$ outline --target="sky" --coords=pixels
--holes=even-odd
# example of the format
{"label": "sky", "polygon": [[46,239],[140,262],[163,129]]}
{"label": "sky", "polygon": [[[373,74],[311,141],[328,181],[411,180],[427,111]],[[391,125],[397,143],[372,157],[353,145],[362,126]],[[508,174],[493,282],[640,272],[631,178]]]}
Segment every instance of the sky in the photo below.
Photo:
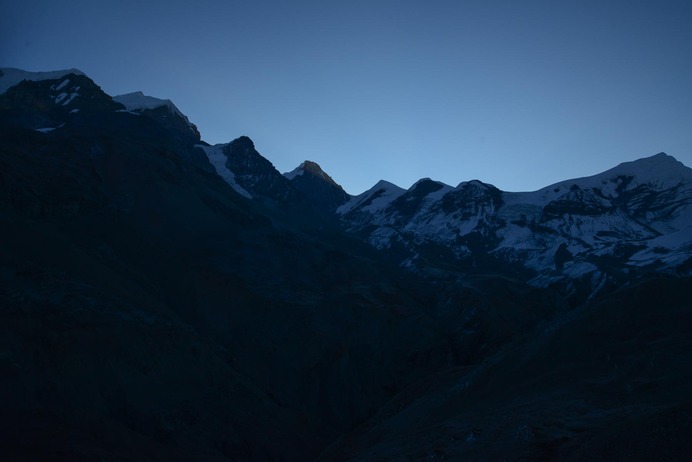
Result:
{"label": "sky", "polygon": [[79,68],[111,95],[140,91],[148,95],[170,99],[199,127],[203,139],[211,144],[227,142],[244,134],[252,138],[258,151],[284,173],[308,159],[316,162],[352,195],[363,192],[382,178],[406,188],[424,176],[453,185],[476,178],[508,191],[531,191],[562,180],[595,174],[624,162],[665,152],[692,167],[692,1],[595,1],[391,0],[307,1],[212,1],[0,0],[0,66],[36,71]]}

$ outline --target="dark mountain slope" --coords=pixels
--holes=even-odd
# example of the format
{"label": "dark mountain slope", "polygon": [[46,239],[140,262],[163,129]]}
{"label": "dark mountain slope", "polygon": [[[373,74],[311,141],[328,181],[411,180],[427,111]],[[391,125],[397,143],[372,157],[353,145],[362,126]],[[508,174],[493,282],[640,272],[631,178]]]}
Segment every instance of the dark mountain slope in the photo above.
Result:
{"label": "dark mountain slope", "polygon": [[[218,306],[199,312],[193,290],[195,277],[189,277],[189,253],[195,254],[195,241],[212,229],[224,236],[230,246],[240,246],[239,233],[268,226],[218,181],[183,160],[186,153],[138,117],[127,114],[113,114],[85,130],[77,126],[45,135],[14,130],[6,137],[16,141],[2,155],[3,239],[7,249],[2,255],[3,338],[7,347],[4,364],[9,367],[2,407],[13,413],[18,431],[48,432],[25,447],[12,446],[12,450],[45,456],[64,453],[66,459],[99,455],[136,457],[172,443],[181,450],[201,454],[268,454],[260,440],[283,429],[302,427],[287,409],[279,409],[260,388],[231,368],[225,346],[208,338],[208,317]],[[276,434],[277,453],[309,454],[316,443]],[[86,436],[94,420],[98,434],[109,433],[110,426],[120,429],[111,449],[102,447]],[[16,430],[5,434],[4,445],[12,443]],[[249,305],[241,293],[236,303]],[[174,447],[160,453],[177,453]]]}
{"label": "dark mountain slope", "polygon": [[385,461],[408,457],[417,460],[686,460],[692,452],[689,436],[692,426],[692,361],[689,331],[692,327],[692,280],[658,277],[617,291],[599,301],[575,310],[570,310],[520,337],[500,350],[483,365],[453,368],[419,382],[400,393],[371,420],[324,453],[321,460]]}
{"label": "dark mountain slope", "polygon": [[[311,459],[339,434],[366,420],[399,389],[455,362],[454,348],[428,307],[436,303],[436,295],[420,281],[376,258],[375,253],[334,234],[296,232],[293,224],[281,222],[281,215],[239,195],[215,173],[200,151],[174,136],[154,119],[109,109],[89,114],[73,113],[64,125],[46,133],[16,126],[0,128],[0,215],[5,249],[0,256],[2,366],[6,372],[1,405],[12,418],[12,431],[5,432],[0,443],[11,454],[40,457],[133,457],[137,454],[157,454],[160,459],[216,456],[257,459]],[[30,446],[24,434],[38,435]]]}
{"label": "dark mountain slope", "polygon": [[[324,460],[456,459],[536,459],[608,457],[637,445],[644,455],[687,452],[682,435],[689,431],[689,278],[659,274],[684,265],[688,186],[657,181],[654,167],[640,185],[608,174],[594,186],[580,181],[577,188],[549,189],[517,198],[477,181],[451,187],[423,179],[407,192],[384,182],[338,209],[352,224],[348,233],[315,201],[313,192],[281,176],[246,136],[217,147],[198,143],[186,118],[164,100],[129,99],[127,112],[85,80],[71,92],[74,77],[64,72],[54,78],[21,83],[0,95],[0,364],[1,451],[14,459],[91,460],[312,460],[322,453]],[[535,231],[537,247],[527,250],[552,278],[591,258],[618,275],[597,295],[584,283],[585,303],[568,303],[555,284],[527,284],[527,273],[504,265],[524,263],[487,252],[511,240],[510,256],[523,256],[522,235]],[[610,215],[619,225],[634,217],[641,226],[620,226],[621,236],[599,235],[600,254],[579,254],[562,241],[571,233],[587,230],[594,203],[627,210],[630,215]],[[645,232],[643,239],[676,238],[640,250],[617,247],[625,234]],[[103,105],[60,108],[65,100],[77,104],[87,87]],[[636,278],[624,269],[639,254]],[[552,254],[562,247],[559,269]],[[664,157],[651,164],[674,165]],[[22,98],[6,96],[20,87]]]}

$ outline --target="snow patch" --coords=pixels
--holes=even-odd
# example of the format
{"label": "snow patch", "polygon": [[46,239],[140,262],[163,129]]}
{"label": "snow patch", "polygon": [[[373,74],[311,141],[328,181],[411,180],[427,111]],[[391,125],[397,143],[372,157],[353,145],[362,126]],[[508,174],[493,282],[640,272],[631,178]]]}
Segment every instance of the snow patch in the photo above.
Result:
{"label": "snow patch", "polygon": [[64,126],[64,123],[56,127],[52,127],[35,129],[35,131],[42,133],[48,133]]}
{"label": "snow patch", "polygon": [[62,106],[66,106],[70,104],[79,94],[76,92],[73,93],[72,92],[62,104]]}
{"label": "snow patch", "polygon": [[[63,92],[62,92],[54,98],[54,102],[57,104],[60,104],[68,95],[67,93]],[[52,96],[51,98],[53,98]]]}
{"label": "snow patch", "polygon": [[70,83],[70,79],[66,79],[59,84],[51,86],[51,90],[60,91]]}
{"label": "snow patch", "polygon": [[[72,93],[62,92],[55,96],[51,96],[49,97],[57,104],[62,106],[66,106],[70,104],[75,98],[79,96],[78,92],[80,87],[77,87]],[[54,90],[57,91],[65,87],[64,83],[69,82],[69,78],[54,88],[50,87]]]}
{"label": "snow patch", "polygon": [[251,199],[252,195],[238,184],[235,180],[235,175],[226,165],[227,157],[223,150],[226,145],[224,144],[218,144],[213,146],[197,145],[196,146],[204,151],[210,162],[214,167],[218,175],[232,187],[237,192],[246,198]]}

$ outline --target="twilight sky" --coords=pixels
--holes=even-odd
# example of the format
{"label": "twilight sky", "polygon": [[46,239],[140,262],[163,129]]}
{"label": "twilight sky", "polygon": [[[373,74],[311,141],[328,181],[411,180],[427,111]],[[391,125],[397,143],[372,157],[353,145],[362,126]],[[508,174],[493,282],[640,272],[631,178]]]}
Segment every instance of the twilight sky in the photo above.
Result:
{"label": "twilight sky", "polygon": [[664,151],[692,167],[692,2],[688,0],[566,1],[464,1],[358,0],[340,1],[88,0],[35,1],[0,0],[0,66],[37,71],[78,67],[111,95],[141,90],[148,95],[171,99],[199,128],[205,141],[214,144],[248,134],[259,151],[284,173],[308,158],[317,162],[351,194],[359,194],[383,178],[406,188],[423,176],[455,185],[464,180],[479,179],[509,191],[533,190],[564,179],[597,173],[619,163]]}

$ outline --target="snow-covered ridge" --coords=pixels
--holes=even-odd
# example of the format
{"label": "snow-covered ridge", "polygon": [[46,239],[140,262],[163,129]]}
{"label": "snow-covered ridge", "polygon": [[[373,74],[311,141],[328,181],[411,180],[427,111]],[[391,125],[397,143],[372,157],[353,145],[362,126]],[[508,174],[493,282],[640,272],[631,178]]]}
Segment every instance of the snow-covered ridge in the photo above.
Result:
{"label": "snow-covered ridge", "polygon": [[85,74],[77,69],[69,69],[45,72],[32,72],[14,68],[4,68],[0,68],[0,94],[4,93],[10,88],[25,80],[32,81],[56,80],[70,74],[80,75],[84,76]]}
{"label": "snow-covered ridge", "polygon": [[[422,179],[406,190],[382,181],[361,195],[354,197],[336,210],[347,229],[354,232],[366,233],[368,242],[376,248],[389,248],[395,245],[409,250],[412,255],[422,255],[420,271],[425,272],[425,262],[445,258],[455,265],[475,265],[477,256],[484,258],[489,255],[498,260],[522,266],[536,275],[530,284],[543,285],[592,273],[598,278],[612,269],[616,261],[624,272],[647,266],[663,271],[680,272],[692,261],[692,170],[671,156],[660,154],[625,163],[593,176],[566,180],[532,192],[504,192],[476,180],[460,183],[456,188],[428,179]],[[409,258],[400,264],[414,269],[416,259]],[[428,248],[434,249],[434,254],[425,254]]]}
{"label": "snow-covered ridge", "polygon": [[347,202],[337,209],[338,214],[344,215],[355,209],[359,209],[371,213],[383,209],[398,197],[405,193],[406,190],[396,185],[385,180],[381,180],[372,187],[359,195],[353,197]]}
{"label": "snow-covered ridge", "polygon": [[197,129],[194,126],[189,120],[175,105],[170,99],[162,99],[145,95],[140,91],[130,93],[116,96],[111,99],[125,106],[125,110],[132,113],[137,114],[145,110],[155,109],[161,107],[167,107],[171,113],[179,117],[194,131]]}
{"label": "snow-covered ridge", "polygon": [[172,112],[176,113],[182,117],[185,117],[173,103],[173,102],[168,99],[162,99],[145,95],[140,91],[130,93],[112,97],[114,101],[124,105],[127,111],[138,111],[148,109],[154,109],[163,106],[170,108]]}
{"label": "snow-covered ridge", "polygon": [[608,182],[622,176],[632,177],[633,181],[629,184],[628,189],[640,184],[649,183],[655,183],[662,187],[670,187],[682,181],[692,180],[692,170],[671,156],[664,153],[660,153],[652,156],[622,163],[610,169],[596,175],[563,181],[543,188],[539,191],[551,190],[561,187],[569,187],[576,185],[583,189],[596,187],[600,188]]}
{"label": "snow-covered ridge", "polygon": [[46,134],[52,131],[60,128],[64,126],[65,125],[64,123],[56,127],[52,127],[42,128],[35,129],[35,131]]}

